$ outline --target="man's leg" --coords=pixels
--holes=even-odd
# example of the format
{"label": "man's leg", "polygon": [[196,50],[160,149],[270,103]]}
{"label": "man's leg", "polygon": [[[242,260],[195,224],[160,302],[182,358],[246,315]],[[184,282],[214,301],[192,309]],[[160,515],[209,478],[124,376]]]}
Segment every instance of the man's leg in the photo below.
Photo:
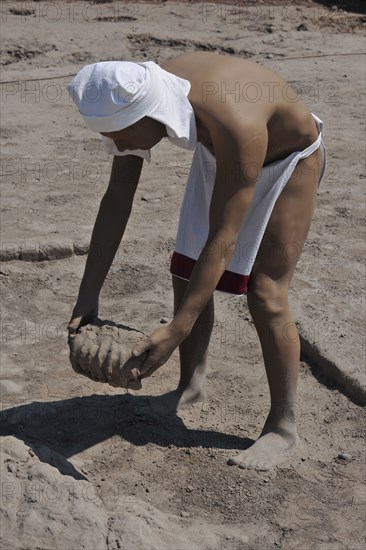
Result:
{"label": "man's leg", "polygon": [[[214,298],[212,297],[198,318],[189,336],[183,341],[179,347],[181,375],[177,391],[181,394],[179,399],[178,408],[186,408],[195,402],[202,401],[205,399],[205,388],[206,368],[208,348],[214,322]],[[185,292],[188,282],[173,275],[172,277],[174,293],[174,315],[180,304]]]}
{"label": "man's leg", "polygon": [[228,463],[250,468],[267,469],[282,461],[287,451],[296,445],[298,438],[296,426],[296,410],[298,370],[300,355],[300,340],[288,304],[288,289],[309,230],[315,205],[319,177],[320,149],[299,162],[293,174],[276,202],[261,244],[250,276],[247,295],[248,305],[259,337],[270,390],[271,408],[260,437],[249,449],[230,459]]}
{"label": "man's leg", "polygon": [[[179,347],[180,361],[180,379],[177,389],[162,395],[155,397],[151,397],[147,399],[148,410],[149,414],[158,415],[173,414],[176,410],[188,408],[195,403],[204,401],[205,397],[205,380],[206,374],[207,352],[214,321],[214,299],[212,297],[198,318],[191,331],[190,335],[183,341]],[[174,294],[174,312],[176,312],[184,295],[188,282],[172,275],[172,279]]]}

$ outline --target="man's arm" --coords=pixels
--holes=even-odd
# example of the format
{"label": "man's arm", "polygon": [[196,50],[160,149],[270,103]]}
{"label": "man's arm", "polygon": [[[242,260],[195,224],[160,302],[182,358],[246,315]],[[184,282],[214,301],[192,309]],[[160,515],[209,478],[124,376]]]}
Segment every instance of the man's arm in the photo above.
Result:
{"label": "man's arm", "polygon": [[109,184],[107,189],[102,199],[92,233],[89,251],[76,305],[73,312],[69,327],[75,327],[83,316],[88,315],[92,312],[97,315],[99,294],[122,238],[131,212],[134,197],[141,173],[143,162],[143,158],[133,155],[126,156],[114,156]]}
{"label": "man's arm", "polygon": [[185,336],[189,334],[195,322],[212,295],[222,275],[226,269],[234,253],[239,231],[253,196],[256,182],[266,156],[268,138],[266,126],[251,125],[236,135],[219,127],[212,134],[216,160],[216,177],[210,206],[209,219],[209,234],[205,245],[197,261],[188,284],[185,295],[171,324],[177,332]]}

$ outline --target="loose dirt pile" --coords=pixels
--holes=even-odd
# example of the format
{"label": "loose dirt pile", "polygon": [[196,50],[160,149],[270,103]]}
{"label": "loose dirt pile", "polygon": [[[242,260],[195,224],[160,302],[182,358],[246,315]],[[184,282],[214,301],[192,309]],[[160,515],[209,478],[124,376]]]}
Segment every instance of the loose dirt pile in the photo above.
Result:
{"label": "loose dirt pile", "polygon": [[134,345],[144,337],[144,333],[135,330],[125,326],[119,326],[111,321],[103,321],[97,319],[91,324],[84,325],[74,334],[69,334],[68,343],[70,350],[70,361],[75,372],[82,374],[95,381],[108,383],[113,386],[137,390],[141,389],[142,385],[139,379],[141,367],[149,352],[145,352],[141,357],[131,357],[131,352]]}
{"label": "loose dirt pile", "polygon": [[[276,71],[293,84],[310,109],[324,121],[329,164],[318,192],[316,209],[309,236],[291,284],[289,300],[295,322],[300,321],[302,334],[339,368],[362,381],[364,366],[364,114],[363,13],[355,8],[365,2],[272,1],[268,2],[72,2],[1,2],[3,64],[1,93],[2,205],[2,256],[0,279],[2,295],[1,406],[1,524],[4,549],[111,550],[270,550],[363,550],[365,507],[364,464],[365,413],[354,396],[301,357],[297,422],[302,443],[292,460],[268,474],[226,466],[227,458],[249,446],[258,437],[269,409],[269,397],[260,344],[245,300],[216,293],[215,322],[209,350],[207,402],[173,416],[157,418],[148,415],[148,400],[176,388],[179,377],[178,353],[144,383],[144,394],[94,381],[72,372],[66,331],[82,277],[92,228],[110,176],[111,162],[97,136],[88,131],[67,94],[66,85],[85,63],[116,59],[162,61],[181,52],[202,49],[249,57]],[[163,142],[152,151],[152,164],[144,166],[125,235],[100,294],[99,315],[104,319],[124,319],[149,335],[163,318],[172,319],[173,303],[169,263],[175,240],[179,211],[193,154]]]}

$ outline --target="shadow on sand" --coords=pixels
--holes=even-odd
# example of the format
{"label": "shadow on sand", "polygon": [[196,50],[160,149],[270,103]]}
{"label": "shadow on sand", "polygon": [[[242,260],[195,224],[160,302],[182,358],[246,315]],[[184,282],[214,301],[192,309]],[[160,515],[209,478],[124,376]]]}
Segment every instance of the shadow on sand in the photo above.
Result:
{"label": "shadow on sand", "polygon": [[202,430],[189,429],[177,415],[161,417],[149,417],[143,410],[142,404],[146,402],[146,396],[135,396],[127,394],[118,396],[97,395],[45,402],[34,402],[6,408],[1,411],[1,428],[0,435],[13,435],[32,447],[32,443],[45,445],[65,457],[69,458],[113,436],[119,436],[137,447],[152,443],[164,447],[171,445],[179,447],[198,447],[240,450],[245,449],[252,444],[253,440],[210,430]]}
{"label": "shadow on sand", "polygon": [[316,3],[321,4],[327,8],[331,8],[334,6],[339,7],[337,8],[348,12],[355,13],[365,14],[365,5],[364,0],[315,0]]}

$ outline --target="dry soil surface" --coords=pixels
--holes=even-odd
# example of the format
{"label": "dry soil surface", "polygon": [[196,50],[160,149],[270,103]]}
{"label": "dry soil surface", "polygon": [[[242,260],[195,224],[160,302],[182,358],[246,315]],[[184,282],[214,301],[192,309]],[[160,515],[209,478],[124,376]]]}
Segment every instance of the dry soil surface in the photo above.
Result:
{"label": "dry soil surface", "polygon": [[[366,22],[358,1],[345,3],[347,12],[308,0],[291,5],[279,1],[238,7],[229,3],[53,2],[4,2],[0,5],[2,21],[1,95],[2,123],[2,259],[0,278],[2,287],[1,424],[3,433],[1,503],[3,548],[16,549],[211,549],[359,550],[364,547],[365,488],[364,478],[364,369],[364,78],[362,25]],[[175,388],[178,377],[178,352],[136,393],[93,382],[73,372],[68,360],[67,326],[82,277],[89,240],[99,204],[108,183],[111,162],[96,135],[89,132],[67,96],[65,85],[84,64],[111,59],[162,61],[183,51],[208,50],[249,57],[276,71],[293,84],[314,113],[325,122],[325,137],[329,155],[327,172],[318,192],[317,206],[309,236],[291,285],[290,302],[305,345],[300,370],[298,420],[302,444],[290,459],[274,471],[260,473],[227,466],[226,461],[236,450],[245,448],[258,436],[268,411],[269,397],[259,342],[245,300],[216,293],[216,316],[210,351],[207,402],[171,417],[155,419],[145,414],[142,395],[156,395]],[[152,333],[162,318],[171,319],[173,299],[169,269],[182,197],[192,154],[163,141],[153,151],[151,165],[145,165],[128,228],[102,290],[99,316]]]}

